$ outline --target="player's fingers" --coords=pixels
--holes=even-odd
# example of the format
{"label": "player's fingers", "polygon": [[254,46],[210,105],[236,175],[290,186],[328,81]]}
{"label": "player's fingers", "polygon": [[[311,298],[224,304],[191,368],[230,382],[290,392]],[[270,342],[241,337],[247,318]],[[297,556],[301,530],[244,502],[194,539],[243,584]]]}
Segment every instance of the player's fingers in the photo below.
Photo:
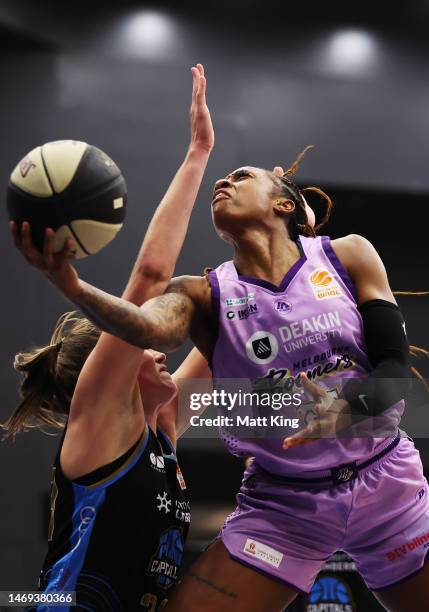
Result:
{"label": "player's fingers", "polygon": [[196,100],[198,105],[202,105],[205,104],[206,80],[204,76],[200,76],[198,90],[196,96]]}
{"label": "player's fingers", "polygon": [[292,448],[295,448],[299,446],[305,445],[315,440],[311,437],[309,437],[309,431],[306,429],[299,433],[285,439],[282,446],[284,450],[288,450]]}
{"label": "player's fingers", "polygon": [[281,177],[282,177],[284,173],[284,169],[280,166],[276,166],[273,168],[273,172],[276,176]]}
{"label": "player's fingers", "polygon": [[17,225],[15,221],[10,221],[9,224],[10,229],[14,243],[15,247],[18,249],[22,248],[21,247],[21,241],[18,230]]}
{"label": "player's fingers", "polygon": [[286,438],[283,442],[283,449],[287,450],[287,449],[302,445],[312,441],[320,434],[320,426],[319,419],[316,417],[310,421],[310,422],[304,429],[297,433],[292,436]]}
{"label": "player's fingers", "polygon": [[319,398],[325,396],[326,392],[323,388],[315,383],[309,379],[306,373],[302,372],[300,374],[300,380],[305,390],[311,394],[316,401]]}
{"label": "player's fingers", "polygon": [[199,76],[199,72],[197,68],[193,66],[191,69],[193,79],[192,96],[192,103],[196,103],[196,95],[198,87]]}
{"label": "player's fingers", "polygon": [[74,258],[76,252],[74,240],[70,238],[68,238],[65,242],[62,249],[58,254],[59,259],[62,263]]}
{"label": "player's fingers", "polygon": [[201,75],[201,76],[205,76],[204,66],[200,63],[197,63],[197,67]]}
{"label": "player's fingers", "polygon": [[43,248],[43,253],[45,260],[48,265],[51,265],[53,261],[53,256],[54,252],[53,247],[53,241],[55,233],[52,228],[46,228],[44,241]]}
{"label": "player's fingers", "polygon": [[27,221],[23,221],[21,229],[21,249],[23,253],[29,261],[36,261],[39,255],[39,253],[34,246],[31,237],[31,229],[30,225]]}

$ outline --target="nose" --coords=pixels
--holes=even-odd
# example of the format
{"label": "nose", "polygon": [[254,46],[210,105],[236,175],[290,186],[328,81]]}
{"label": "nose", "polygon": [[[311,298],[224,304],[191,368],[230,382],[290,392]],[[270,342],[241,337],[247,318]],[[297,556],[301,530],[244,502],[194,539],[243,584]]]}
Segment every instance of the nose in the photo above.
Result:
{"label": "nose", "polygon": [[222,178],[222,179],[217,180],[215,184],[214,191],[224,188],[226,189],[231,187],[232,186],[231,182],[227,179],[226,178]]}

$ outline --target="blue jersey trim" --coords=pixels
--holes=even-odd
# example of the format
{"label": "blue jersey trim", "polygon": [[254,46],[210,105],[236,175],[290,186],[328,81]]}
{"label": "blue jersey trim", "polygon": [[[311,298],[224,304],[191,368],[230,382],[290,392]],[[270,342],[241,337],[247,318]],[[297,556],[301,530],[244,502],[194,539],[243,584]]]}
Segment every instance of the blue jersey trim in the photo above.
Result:
{"label": "blue jersey trim", "polygon": [[174,461],[177,462],[176,450],[172,443],[167,435],[163,430],[158,427],[157,431],[162,437],[165,441],[172,452],[168,455],[163,452],[163,456],[165,459],[169,459]]}
{"label": "blue jersey trim", "polygon": [[139,460],[145,449],[148,443],[150,432],[149,428],[146,424],[140,443],[130,457],[125,461],[123,465],[112,474],[99,481],[89,485],[81,485],[73,482],[73,487],[78,487],[83,489],[94,490],[98,488],[107,487],[114,483],[132,469]]}
{"label": "blue jersey trim", "polygon": [[[74,591],[81,570],[83,566],[98,511],[104,502],[106,493],[105,488],[99,488],[94,491],[80,485],[72,484],[75,504],[72,519],[72,534],[70,540],[71,550],[57,561],[47,572],[48,582],[44,592],[53,592]],[[69,612],[70,606],[56,608],[61,612]],[[39,612],[44,612],[45,606],[39,608]]]}

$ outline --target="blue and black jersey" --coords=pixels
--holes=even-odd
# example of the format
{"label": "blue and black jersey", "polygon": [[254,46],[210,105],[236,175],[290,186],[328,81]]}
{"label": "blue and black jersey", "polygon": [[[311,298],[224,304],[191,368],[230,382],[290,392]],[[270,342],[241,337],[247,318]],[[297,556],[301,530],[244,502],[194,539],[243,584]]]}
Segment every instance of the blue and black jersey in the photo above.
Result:
{"label": "blue and black jersey", "polygon": [[[164,607],[177,577],[190,520],[190,507],[184,482],[173,446],[160,429],[156,435],[147,425],[142,435],[133,447],[115,461],[73,481],[66,478],[62,472],[58,452],[52,472],[51,493],[51,516],[48,538],[48,551],[39,580],[39,589],[46,592],[76,591],[77,607],[55,607],[57,611],[87,610],[93,612],[131,612],[135,610],[157,612]],[[31,609],[40,612],[48,611],[47,605]]]}

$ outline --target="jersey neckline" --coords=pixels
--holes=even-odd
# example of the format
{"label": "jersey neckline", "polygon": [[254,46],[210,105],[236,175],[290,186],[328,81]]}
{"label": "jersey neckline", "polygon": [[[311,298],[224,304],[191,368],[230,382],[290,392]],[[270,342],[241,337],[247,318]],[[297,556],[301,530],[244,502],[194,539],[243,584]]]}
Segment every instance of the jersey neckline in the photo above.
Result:
{"label": "jersey neckline", "polygon": [[243,275],[239,274],[233,263],[234,267],[237,273],[238,280],[251,284],[256,285],[276,293],[284,292],[290,284],[293,279],[304,264],[306,262],[307,258],[299,238],[296,242],[299,251],[301,255],[299,259],[293,264],[291,268],[287,271],[280,284],[278,285],[266,280],[251,276]]}

